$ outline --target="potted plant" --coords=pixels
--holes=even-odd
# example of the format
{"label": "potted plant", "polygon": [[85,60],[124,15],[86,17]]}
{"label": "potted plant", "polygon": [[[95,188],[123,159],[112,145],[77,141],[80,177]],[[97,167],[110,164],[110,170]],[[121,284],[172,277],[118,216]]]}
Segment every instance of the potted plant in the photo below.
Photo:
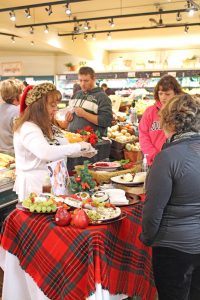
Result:
{"label": "potted plant", "polygon": [[75,71],[75,67],[76,69],[75,65],[74,65],[70,62],[68,63],[66,63],[65,66],[66,66],[68,71]]}

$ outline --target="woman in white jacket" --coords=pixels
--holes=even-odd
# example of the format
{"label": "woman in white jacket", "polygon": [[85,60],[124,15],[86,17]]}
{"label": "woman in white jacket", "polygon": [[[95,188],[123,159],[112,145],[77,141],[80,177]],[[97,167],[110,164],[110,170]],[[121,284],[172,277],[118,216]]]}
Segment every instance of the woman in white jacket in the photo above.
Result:
{"label": "woman in white jacket", "polygon": [[21,116],[16,122],[14,129],[14,144],[16,164],[16,179],[14,188],[18,195],[20,202],[32,192],[41,193],[44,180],[48,173],[46,164],[50,161],[54,161],[65,158],[68,156],[78,157],[80,156],[91,157],[96,154],[96,153],[89,143],[81,142],[79,143],[69,144],[62,132],[59,128],[52,124],[57,109],[57,105],[61,98],[61,94],[52,83],[44,83],[33,87],[27,87],[22,97],[21,106]]}

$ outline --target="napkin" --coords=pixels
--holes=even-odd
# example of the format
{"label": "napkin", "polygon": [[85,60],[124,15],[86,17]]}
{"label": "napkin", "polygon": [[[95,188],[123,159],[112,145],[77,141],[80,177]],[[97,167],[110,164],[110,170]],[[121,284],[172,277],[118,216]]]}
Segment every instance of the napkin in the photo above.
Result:
{"label": "napkin", "polygon": [[115,206],[122,204],[128,204],[129,202],[129,201],[125,196],[125,191],[121,189],[108,189],[103,191],[106,192],[109,196],[110,203],[117,205]]}

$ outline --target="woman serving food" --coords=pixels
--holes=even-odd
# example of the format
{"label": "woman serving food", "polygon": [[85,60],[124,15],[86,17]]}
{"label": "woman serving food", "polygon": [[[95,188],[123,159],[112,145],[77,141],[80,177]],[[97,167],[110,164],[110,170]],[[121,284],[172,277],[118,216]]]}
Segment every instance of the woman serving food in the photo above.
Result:
{"label": "woman serving food", "polygon": [[52,83],[44,83],[32,87],[28,86],[25,90],[22,96],[21,106],[20,108],[21,114],[20,118],[16,121],[14,128],[14,144],[16,164],[16,174],[15,189],[21,202],[25,198],[32,192],[41,193],[43,184],[48,172],[46,164],[50,161],[54,161],[68,157],[78,157],[82,156],[87,157],[91,157],[96,154],[96,150],[89,143],[83,142],[70,144],[64,136],[61,130],[57,126],[53,125],[53,121],[55,114],[57,111],[57,105],[61,98],[61,94]]}

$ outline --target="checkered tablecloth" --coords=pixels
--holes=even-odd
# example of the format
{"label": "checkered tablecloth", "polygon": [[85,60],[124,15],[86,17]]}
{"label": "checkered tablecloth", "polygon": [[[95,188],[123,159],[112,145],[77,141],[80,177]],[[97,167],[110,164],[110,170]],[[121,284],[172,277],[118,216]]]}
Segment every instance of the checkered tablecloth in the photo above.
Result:
{"label": "checkered tablecloth", "polygon": [[82,300],[95,292],[95,284],[100,283],[103,289],[108,290],[110,294],[125,294],[131,296],[136,295],[140,296],[143,300],[152,300],[155,294],[155,290],[151,266],[151,249],[143,245],[138,238],[141,231],[141,218],[142,204],[127,207],[122,209],[127,212],[127,217],[120,221],[105,225],[90,226],[83,230],[77,229],[71,226],[62,227],[56,226],[53,220],[55,215],[35,214],[28,213],[15,209],[4,222],[1,238],[1,246],[6,250],[18,257],[22,269],[30,275],[48,298],[55,300]]}

